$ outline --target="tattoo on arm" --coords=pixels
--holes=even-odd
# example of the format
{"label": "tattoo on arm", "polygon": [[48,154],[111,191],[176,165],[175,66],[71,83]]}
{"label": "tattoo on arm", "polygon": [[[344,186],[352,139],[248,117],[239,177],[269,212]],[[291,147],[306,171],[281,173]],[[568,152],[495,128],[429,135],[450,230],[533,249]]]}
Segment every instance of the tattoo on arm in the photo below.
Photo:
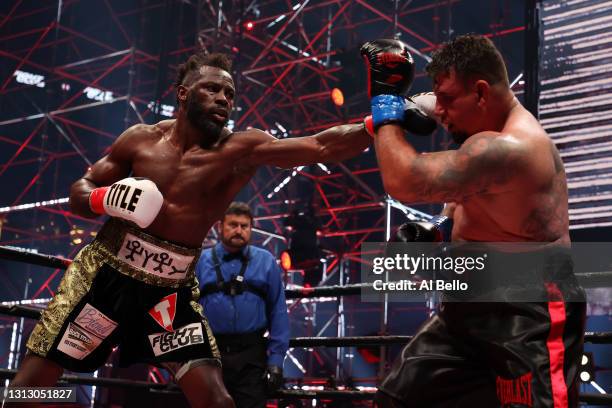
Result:
{"label": "tattoo on arm", "polygon": [[499,137],[492,137],[485,135],[475,135],[458,150],[419,155],[412,163],[410,167],[410,189],[418,201],[459,201],[471,195],[502,191],[509,188],[508,184],[519,169],[523,158],[521,153],[514,143]]}

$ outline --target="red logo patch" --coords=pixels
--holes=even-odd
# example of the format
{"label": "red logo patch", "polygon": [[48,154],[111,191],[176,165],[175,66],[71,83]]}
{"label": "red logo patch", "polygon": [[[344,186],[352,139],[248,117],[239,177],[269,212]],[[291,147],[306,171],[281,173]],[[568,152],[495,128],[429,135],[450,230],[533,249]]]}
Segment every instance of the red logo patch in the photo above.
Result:
{"label": "red logo patch", "polygon": [[377,55],[377,62],[382,65],[384,65],[390,68],[395,68],[399,64],[408,62],[408,58],[404,55],[393,53],[381,53]]}
{"label": "red logo patch", "polygon": [[175,292],[165,297],[158,303],[152,308],[148,312],[155,321],[163,328],[168,331],[174,331],[173,326],[173,321],[175,317],[176,309],[177,293]]}
{"label": "red logo patch", "polygon": [[518,404],[530,407],[532,407],[532,391],[531,387],[532,375],[530,372],[517,378],[511,379],[506,379],[498,376],[496,379],[496,385],[497,395],[502,407],[513,404]]}

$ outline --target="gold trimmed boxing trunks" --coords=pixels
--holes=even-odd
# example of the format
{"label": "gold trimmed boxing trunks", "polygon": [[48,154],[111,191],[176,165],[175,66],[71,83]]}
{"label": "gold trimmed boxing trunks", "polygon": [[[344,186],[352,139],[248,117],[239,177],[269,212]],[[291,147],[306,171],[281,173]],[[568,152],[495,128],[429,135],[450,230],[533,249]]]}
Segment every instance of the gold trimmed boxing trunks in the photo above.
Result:
{"label": "gold trimmed boxing trunks", "polygon": [[93,371],[105,362],[114,347],[119,345],[121,366],[139,362],[153,364],[199,360],[220,364],[220,355],[208,323],[198,302],[199,291],[194,269],[199,258],[200,248],[187,248],[157,238],[112,217],[104,225],[94,241],[80,251],[66,271],[55,295],[35,327],[27,343],[30,352],[49,359],[72,371],[84,372]]}

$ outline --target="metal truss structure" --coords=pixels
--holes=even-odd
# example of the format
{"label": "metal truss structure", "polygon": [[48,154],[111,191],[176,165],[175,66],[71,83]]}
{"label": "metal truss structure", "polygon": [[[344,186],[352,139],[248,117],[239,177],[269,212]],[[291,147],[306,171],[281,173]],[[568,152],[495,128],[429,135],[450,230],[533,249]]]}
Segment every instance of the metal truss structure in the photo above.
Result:
{"label": "metal truss structure", "polygon": [[[70,243],[88,240],[102,223],[71,214],[65,202],[71,183],[102,155],[125,128],[138,123],[152,123],[172,117],[175,98],[173,79],[176,67],[196,50],[231,54],[238,94],[230,125],[237,130],[255,126],[282,138],[309,135],[338,124],[360,122],[368,110],[364,71],[357,49],[362,42],[381,37],[398,37],[410,45],[418,67],[413,91],[418,92],[431,88],[423,69],[436,45],[455,34],[474,32],[490,35],[506,57],[512,79],[523,70],[523,4],[506,0],[487,2],[472,0],[141,0],[76,0],[38,1],[16,0],[0,5],[0,181],[2,188],[0,215],[0,244],[21,246],[70,257],[81,247]],[[406,217],[392,209],[383,192],[373,151],[343,163],[306,166],[290,170],[262,168],[238,197],[255,208],[259,233],[254,234],[255,242],[277,253],[286,246],[284,219],[295,210],[311,209],[316,217],[322,246],[326,251],[326,274],[329,283],[355,282],[359,277],[360,243],[384,239],[390,227],[404,221]],[[52,296],[60,276],[59,269],[50,274],[33,269],[17,270],[14,265],[0,264],[5,275],[3,299],[46,298]],[[440,131],[434,137],[414,140],[420,150],[449,147]],[[344,92],[344,106],[335,106],[330,99],[330,91],[336,86]],[[346,335],[361,334],[348,323]],[[431,206],[418,209],[430,214],[440,207]],[[12,322],[0,327],[0,332],[10,333]],[[423,215],[409,209],[414,218]],[[304,305],[296,301],[295,310]]]}

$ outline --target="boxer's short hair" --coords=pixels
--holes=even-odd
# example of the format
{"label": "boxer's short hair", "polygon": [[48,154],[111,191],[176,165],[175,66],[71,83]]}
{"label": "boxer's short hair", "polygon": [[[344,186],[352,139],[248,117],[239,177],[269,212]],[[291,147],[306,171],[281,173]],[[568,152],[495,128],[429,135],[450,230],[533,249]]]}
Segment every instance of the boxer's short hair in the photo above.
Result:
{"label": "boxer's short hair", "polygon": [[451,41],[444,44],[432,54],[432,59],[426,68],[428,75],[433,78],[440,74],[448,74],[453,68],[459,77],[465,81],[483,79],[492,85],[502,82],[508,86],[509,82],[506,67],[502,56],[490,39],[481,35],[470,34],[457,37]]}
{"label": "boxer's short hair", "polygon": [[175,86],[183,85],[193,79],[193,74],[198,72],[202,66],[209,66],[221,69],[231,73],[232,66],[232,62],[228,55],[221,53],[212,53],[198,52],[198,53],[191,55],[187,61],[179,66],[176,79]]}
{"label": "boxer's short hair", "polygon": [[232,202],[226,210],[223,219],[228,215],[242,215],[247,216],[250,220],[251,226],[253,223],[253,216],[250,208],[247,203],[241,202],[236,201]]}

